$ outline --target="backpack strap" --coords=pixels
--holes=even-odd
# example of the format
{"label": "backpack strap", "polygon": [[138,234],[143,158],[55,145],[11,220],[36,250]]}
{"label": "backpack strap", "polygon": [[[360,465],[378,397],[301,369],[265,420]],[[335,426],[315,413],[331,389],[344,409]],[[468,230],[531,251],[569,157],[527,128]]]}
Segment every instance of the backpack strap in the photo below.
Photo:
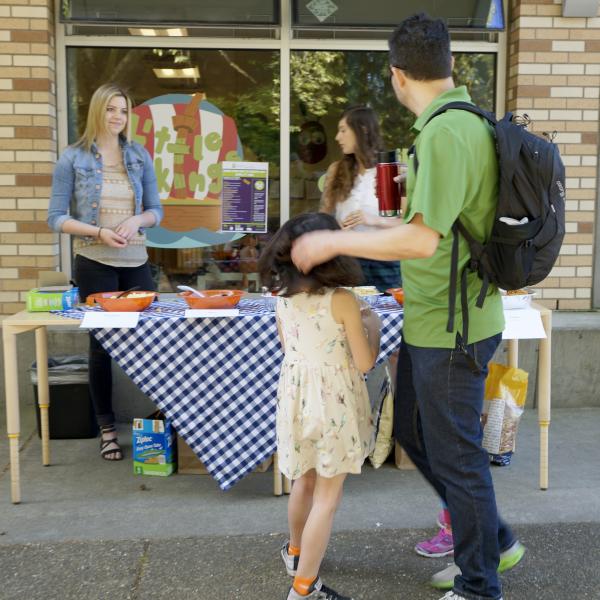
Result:
{"label": "backpack strap", "polygon": [[[476,374],[481,372],[482,368],[475,357],[469,353],[466,347],[468,339],[469,316],[468,305],[468,286],[467,273],[471,266],[466,264],[461,273],[460,293],[461,297],[462,330],[459,348],[466,357],[469,363],[472,372]],[[452,226],[453,241],[452,243],[449,294],[449,304],[447,330],[451,334],[454,330],[454,320],[456,304],[456,298],[458,274],[458,263],[459,235],[462,225],[458,218]],[[485,288],[487,291],[487,283],[485,283]],[[479,298],[482,298],[481,292]]]}
{"label": "backpack strap", "polygon": [[480,270],[480,265],[483,259],[484,251],[484,246],[479,241],[475,239],[461,222],[457,219],[456,223],[458,232],[465,238],[468,243],[470,252],[470,259],[467,267],[472,271],[479,273],[482,273],[482,278],[483,282],[476,303],[477,308],[482,308],[489,286],[490,282],[487,269]]}
{"label": "backpack strap", "polygon": [[448,304],[449,308],[448,313],[447,330],[448,334],[454,332],[454,322],[456,302],[457,280],[459,245],[459,238],[458,233],[457,222],[456,220],[452,227],[453,239],[451,252],[450,273],[449,295]]}
{"label": "backpack strap", "polygon": [[[460,348],[469,361],[472,371],[476,373],[481,372],[481,367],[475,357],[467,352],[469,318],[468,307],[468,288],[467,274],[468,270],[478,272],[480,263],[483,253],[483,245],[474,238],[457,218],[451,228],[453,236],[451,255],[447,331],[452,334],[454,327],[454,323],[456,308],[456,299],[458,280],[459,233],[465,238],[469,245],[471,259],[468,264],[462,270],[460,279],[461,309],[463,325],[461,337]],[[494,115],[470,103],[457,101],[448,103],[436,110],[427,120],[423,128],[433,119],[448,110],[455,109],[467,111],[487,120],[494,128],[498,122]],[[483,282],[476,303],[477,308],[482,308],[489,286],[489,277],[483,269]],[[418,160],[414,143],[409,150],[409,156],[412,156],[415,175],[418,169]]]}
{"label": "backpack strap", "polygon": [[508,182],[512,181],[519,159],[519,154],[523,141],[524,128],[520,127],[515,129],[515,123],[513,120],[513,113],[507,112],[503,118],[499,121],[494,114],[484,110],[477,106],[466,102],[458,101],[445,104],[433,113],[429,118],[425,124],[426,125],[435,117],[449,110],[454,109],[463,110],[479,116],[487,121],[495,131],[497,126],[502,130],[509,128],[513,131],[518,131],[519,135],[496,135],[496,143],[502,147],[502,167],[500,175],[502,179]]}
{"label": "backpack strap", "polygon": [[467,111],[477,115],[485,119],[494,127],[497,125],[497,119],[492,113],[488,112],[473,104],[461,101],[454,101],[444,105],[435,111],[427,120],[423,127],[424,127],[434,118],[448,110],[455,109]]}
{"label": "backpack strap", "polygon": [[460,352],[466,357],[471,369],[474,374],[479,374],[483,371],[482,367],[477,360],[476,356],[470,354],[466,346],[468,343],[468,327],[469,321],[468,302],[467,279],[468,266],[465,266],[462,271],[461,276],[461,309],[463,320],[463,328],[459,345]]}

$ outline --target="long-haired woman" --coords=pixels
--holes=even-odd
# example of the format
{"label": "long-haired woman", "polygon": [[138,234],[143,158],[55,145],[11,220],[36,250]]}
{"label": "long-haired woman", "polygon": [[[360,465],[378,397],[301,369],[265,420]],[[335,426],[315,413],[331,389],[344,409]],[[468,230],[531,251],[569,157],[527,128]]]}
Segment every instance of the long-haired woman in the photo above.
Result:
{"label": "long-haired woman", "polygon": [[[47,223],[55,231],[72,235],[75,259],[73,272],[82,300],[92,293],[127,289],[136,286],[144,290],[154,289],[145,243],[144,228],[158,225],[163,215],[152,160],[145,148],[131,140],[131,97],[118,85],[109,83],[101,86],[92,94],[85,130],[80,139],[64,151],[55,167]],[[101,433],[101,457],[107,460],[121,460],[124,455],[118,442],[112,405],[111,359],[98,341],[90,333],[89,372],[91,395]]]}
{"label": "long-haired woman", "polygon": [[[344,155],[342,159],[332,164],[328,169],[321,206],[322,211],[335,216],[342,228],[352,228],[358,231],[397,226],[402,220],[398,218],[379,217],[378,202],[375,192],[375,181],[377,154],[382,146],[377,116],[371,108],[364,106],[355,106],[345,110],[339,121],[336,139]],[[400,263],[396,261],[382,261],[359,259],[364,276],[364,284],[375,286],[381,291],[401,285]]]}

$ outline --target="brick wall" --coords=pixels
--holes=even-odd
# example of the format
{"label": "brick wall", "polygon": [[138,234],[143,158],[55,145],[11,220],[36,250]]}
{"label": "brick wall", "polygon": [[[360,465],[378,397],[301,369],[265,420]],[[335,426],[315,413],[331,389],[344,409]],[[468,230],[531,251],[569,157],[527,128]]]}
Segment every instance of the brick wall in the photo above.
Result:
{"label": "brick wall", "polygon": [[[507,0],[509,4],[509,34],[507,86],[507,108],[517,113],[527,113],[533,119],[532,132],[558,131],[557,139],[567,170],[567,233],[559,261],[549,277],[539,287],[543,302],[552,308],[569,309],[590,309],[591,303],[594,228],[597,194],[600,85],[600,18],[561,18],[561,0]],[[24,293],[35,284],[39,270],[55,269],[59,261],[58,235],[50,232],[45,224],[52,170],[56,157],[56,101],[53,0],[0,0],[0,314],[9,314],[23,308]]]}
{"label": "brick wall", "polygon": [[39,270],[53,270],[58,264],[58,236],[50,231],[45,223],[53,166],[56,159],[56,104],[55,81],[54,18],[52,0],[0,0],[0,314],[10,314],[23,308],[24,292],[35,285]]}
{"label": "brick wall", "polygon": [[549,277],[539,286],[543,303],[552,308],[567,309],[589,309],[591,305],[592,275],[594,249],[594,227],[597,195],[600,69],[600,15],[595,18],[562,18],[562,0],[510,0],[510,27],[508,54],[507,109],[520,114],[527,113],[533,121],[530,130],[537,133],[557,131],[557,141],[566,167],[567,189],[566,235],[559,260]]}

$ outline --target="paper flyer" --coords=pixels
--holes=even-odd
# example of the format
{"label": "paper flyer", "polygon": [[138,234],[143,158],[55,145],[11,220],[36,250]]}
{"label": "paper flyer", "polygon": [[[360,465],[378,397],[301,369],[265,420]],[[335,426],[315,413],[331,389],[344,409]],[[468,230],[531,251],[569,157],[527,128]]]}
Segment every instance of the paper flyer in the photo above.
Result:
{"label": "paper flyer", "polygon": [[204,318],[232,317],[239,316],[239,309],[186,309],[185,314],[185,319]]}
{"label": "paper flyer", "polygon": [[523,308],[525,309],[504,310],[505,324],[505,329],[502,335],[502,339],[538,339],[547,337],[543,325],[540,312],[532,308]]}
{"label": "paper flyer", "polygon": [[267,233],[268,194],[268,171],[269,163],[259,162],[223,161],[222,167],[223,182],[221,212],[221,231],[229,232]]}
{"label": "paper flyer", "polygon": [[140,312],[108,312],[90,311],[85,313],[79,328],[101,328],[105,329],[112,328],[133,328],[137,326],[140,316]]}

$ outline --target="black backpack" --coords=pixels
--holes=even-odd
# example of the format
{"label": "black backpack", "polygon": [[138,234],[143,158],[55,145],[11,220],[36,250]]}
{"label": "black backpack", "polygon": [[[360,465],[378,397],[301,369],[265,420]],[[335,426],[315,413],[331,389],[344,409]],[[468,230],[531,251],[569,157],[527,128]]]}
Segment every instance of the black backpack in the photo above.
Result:
{"label": "black backpack", "polygon": [[[475,306],[482,308],[490,282],[506,290],[515,290],[538,283],[548,275],[558,257],[565,232],[565,170],[557,147],[551,140],[539,137],[527,131],[510,112],[500,119],[474,105],[464,102],[450,102],[434,112],[424,125],[449,109],[466,110],[487,120],[493,128],[499,164],[499,190],[494,222],[490,238],[484,243],[478,242],[457,218],[452,227],[453,237],[449,293],[449,313],[447,332],[453,332],[458,273],[458,249],[459,233],[468,241],[471,257],[461,275],[461,304],[463,320],[462,344],[468,343],[468,325],[467,270],[477,272],[483,283]],[[507,217],[520,222],[525,216],[528,222],[521,224],[508,224],[500,219]],[[419,166],[414,145],[410,152],[414,157],[415,175]]]}

